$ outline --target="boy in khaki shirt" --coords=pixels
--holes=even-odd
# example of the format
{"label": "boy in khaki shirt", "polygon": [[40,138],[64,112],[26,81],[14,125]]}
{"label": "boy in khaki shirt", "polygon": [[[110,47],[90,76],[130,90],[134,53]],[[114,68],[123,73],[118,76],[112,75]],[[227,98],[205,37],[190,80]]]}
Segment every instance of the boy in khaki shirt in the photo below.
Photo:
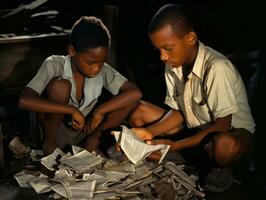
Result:
{"label": "boy in khaki shirt", "polygon": [[[165,64],[165,76],[167,88],[165,103],[170,107],[169,111],[147,102],[142,101],[135,111],[131,114],[131,125],[138,128],[133,129],[137,136],[145,140],[151,144],[166,144],[170,145],[170,151],[175,151],[182,152],[197,148],[202,150],[203,154],[209,158],[205,162],[211,161],[214,165],[210,172],[204,181],[204,189],[214,192],[220,192],[224,191],[230,187],[233,181],[230,171],[230,167],[249,153],[252,146],[252,140],[255,129],[255,124],[251,114],[244,85],[240,75],[232,64],[226,57],[214,50],[206,46],[198,40],[197,36],[187,12],[181,6],[170,4],[161,8],[154,16],[150,24],[149,31],[149,37],[152,43],[160,52],[160,58]],[[183,137],[173,140],[165,139],[157,140],[156,136],[180,135],[184,124],[188,128]],[[161,157],[154,154],[149,158],[157,160]]]}

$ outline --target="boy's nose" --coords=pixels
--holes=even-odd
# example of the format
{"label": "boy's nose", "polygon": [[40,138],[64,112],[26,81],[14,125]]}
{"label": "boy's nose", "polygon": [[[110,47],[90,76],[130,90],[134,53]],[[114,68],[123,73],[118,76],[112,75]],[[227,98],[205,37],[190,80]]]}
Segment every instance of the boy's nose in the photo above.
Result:
{"label": "boy's nose", "polygon": [[160,55],[160,59],[164,62],[166,62],[169,58],[169,56],[165,53],[161,53]]}
{"label": "boy's nose", "polygon": [[98,64],[93,67],[93,72],[96,74],[99,72],[101,68],[101,64]]}

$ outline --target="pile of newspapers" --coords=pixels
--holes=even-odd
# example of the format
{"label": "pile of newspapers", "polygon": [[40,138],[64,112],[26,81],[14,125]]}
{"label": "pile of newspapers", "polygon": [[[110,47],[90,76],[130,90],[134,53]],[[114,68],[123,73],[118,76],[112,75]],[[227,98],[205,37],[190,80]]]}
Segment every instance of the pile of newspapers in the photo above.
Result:
{"label": "pile of newspapers", "polygon": [[97,200],[108,199],[125,199],[130,200],[149,199],[185,199],[204,199],[204,193],[198,189],[195,178],[189,175],[184,172],[184,165],[176,165],[175,163],[165,161],[158,163],[146,161],[145,158],[151,153],[155,151],[162,151],[162,157],[164,157],[169,148],[167,145],[148,145],[134,136],[130,129],[123,127],[122,131],[114,132],[115,137],[126,157],[123,159],[116,157],[104,158],[93,152],[91,153],[86,150],[76,146],[72,146],[71,152],[65,153],[58,148],[51,154],[40,159],[42,164],[47,170],[54,172],[52,176],[45,175],[40,172],[31,173],[26,169],[14,175],[20,187],[31,187],[38,193],[49,193],[50,197],[56,199],[69,199],[78,200],[93,199]]}

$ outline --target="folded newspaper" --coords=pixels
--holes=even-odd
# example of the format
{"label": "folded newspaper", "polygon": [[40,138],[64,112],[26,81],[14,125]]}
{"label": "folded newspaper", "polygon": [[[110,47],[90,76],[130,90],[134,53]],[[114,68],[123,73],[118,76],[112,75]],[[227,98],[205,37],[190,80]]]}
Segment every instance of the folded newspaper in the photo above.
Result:
{"label": "folded newspaper", "polygon": [[170,145],[159,144],[157,145],[151,145],[147,144],[136,136],[132,130],[133,129],[129,129],[125,126],[122,126],[122,131],[115,131],[111,132],[114,134],[116,140],[119,144],[121,147],[123,151],[131,162],[135,164],[142,161],[143,160],[152,153],[156,151],[160,151],[161,153],[161,157],[159,161],[160,164],[168,151],[170,147]]}

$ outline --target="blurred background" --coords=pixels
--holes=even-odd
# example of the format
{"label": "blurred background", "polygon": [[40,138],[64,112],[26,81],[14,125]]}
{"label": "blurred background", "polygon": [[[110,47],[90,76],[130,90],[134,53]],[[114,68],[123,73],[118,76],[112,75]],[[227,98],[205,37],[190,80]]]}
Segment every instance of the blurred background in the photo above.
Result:
{"label": "blurred background", "polygon": [[25,86],[33,77],[46,57],[53,54],[66,55],[68,34],[74,22],[83,15],[93,15],[101,18],[108,28],[112,37],[112,43],[107,62],[127,77],[141,89],[144,95],[144,99],[164,107],[165,94],[164,67],[159,58],[158,52],[156,52],[149,41],[147,31],[150,19],[161,6],[167,3],[176,3],[185,5],[191,9],[199,38],[202,42],[227,56],[235,65],[241,74],[247,88],[249,100],[253,115],[257,124],[257,129],[255,137],[256,142],[253,162],[248,166],[247,183],[246,187],[255,189],[250,192],[253,200],[259,191],[265,195],[266,186],[265,182],[266,174],[263,153],[265,149],[266,134],[262,127],[263,121],[265,94],[265,18],[265,8],[263,0],[182,0],[178,1],[156,0],[74,0],[2,0],[0,4],[0,134],[0,165],[1,169],[7,168],[13,160],[9,158],[9,151],[6,144],[18,133],[30,146],[37,147],[41,145],[41,140],[37,134],[38,130],[36,119],[32,114],[18,109],[16,104],[20,93]]}

